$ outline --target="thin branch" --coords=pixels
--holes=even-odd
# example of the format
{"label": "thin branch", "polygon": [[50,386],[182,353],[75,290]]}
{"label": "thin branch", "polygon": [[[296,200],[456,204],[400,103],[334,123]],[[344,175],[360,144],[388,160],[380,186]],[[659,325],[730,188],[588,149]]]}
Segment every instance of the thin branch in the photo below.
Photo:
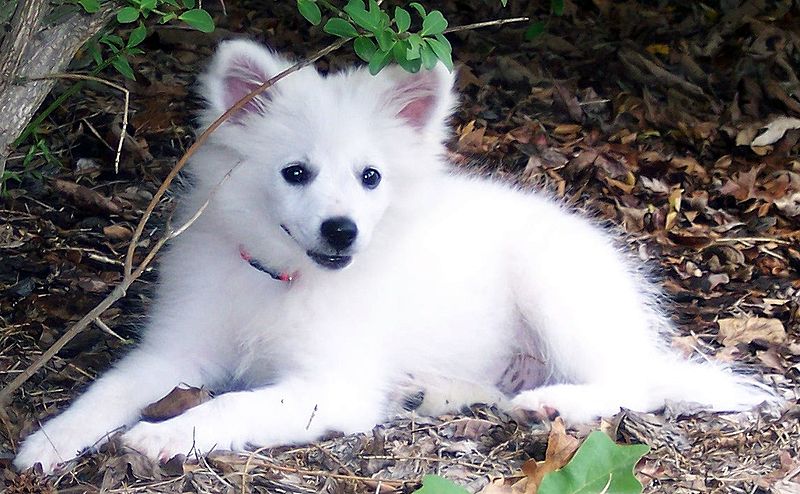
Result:
{"label": "thin branch", "polygon": [[99,317],[94,320],[95,325],[99,327],[103,331],[112,336],[116,338],[123,343],[127,344],[129,341],[122,337],[114,331]]}
{"label": "thin branch", "polygon": [[470,30],[473,30],[488,27],[501,26],[505,24],[524,22],[530,21],[530,17],[519,17],[515,18],[501,19],[457,26],[445,29],[443,32],[445,34]]}
{"label": "thin branch", "polygon": [[54,73],[43,76],[31,77],[27,77],[26,80],[32,81],[52,79],[83,80],[88,81],[92,81],[100,83],[121,91],[124,95],[124,109],[120,135],[117,147],[114,165],[115,173],[119,173],[119,165],[129,117],[129,107],[130,93],[126,88],[110,81],[97,77],[83,74],[65,73]]}

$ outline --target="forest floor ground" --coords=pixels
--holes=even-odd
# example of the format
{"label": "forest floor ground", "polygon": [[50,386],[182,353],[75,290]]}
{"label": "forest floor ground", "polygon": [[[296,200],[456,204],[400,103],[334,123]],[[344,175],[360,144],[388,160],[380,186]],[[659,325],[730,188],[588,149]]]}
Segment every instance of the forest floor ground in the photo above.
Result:
{"label": "forest floor ground", "polygon": [[[600,427],[621,442],[645,442],[652,447],[636,470],[648,493],[799,493],[800,485],[798,379],[800,375],[800,113],[800,13],[796,3],[755,1],[713,3],[621,1],[567,2],[562,18],[531,5],[510,5],[505,9],[477,0],[448,0],[437,4],[453,25],[524,15],[548,20],[544,33],[525,41],[526,24],[451,34],[462,98],[450,151],[456,166],[527,188],[542,188],[619,226],[627,236],[623,245],[656,268],[678,331],[669,342],[679,351],[741,366],[786,398],[784,406],[726,415],[690,411],[678,404],[653,415],[627,411],[567,433],[579,438]],[[130,126],[118,174],[112,164],[124,106],[118,91],[90,83],[49,117],[8,164],[22,181],[10,181],[0,204],[0,387],[15,378],[121,280],[124,256],[133,228],[162,180],[193,139],[192,119],[199,105],[191,86],[219,39],[243,35],[302,58],[332,41],[297,15],[293,1],[264,4],[248,0],[227,3],[225,12],[209,4],[219,28],[210,35],[172,27],[156,27],[143,44],[148,55],[132,59],[136,82],[106,73],[131,91]],[[524,460],[544,457],[548,425],[519,424],[495,409],[479,406],[446,418],[402,417],[365,434],[330,438],[313,445],[269,449],[254,455],[224,454],[158,466],[131,452],[105,451],[74,460],[64,474],[47,479],[7,469],[21,438],[65,405],[131,345],[146,314],[156,274],[148,272],[102,319],[111,332],[93,326],[81,333],[20,388],[0,417],[0,460],[7,492],[161,492],[411,492],[425,473],[437,473],[479,492],[494,478],[515,479]],[[170,194],[156,209],[155,226],[147,230],[142,245],[155,243],[174,204]],[[336,70],[356,61],[347,47],[317,64],[323,70]],[[75,72],[88,67],[85,53],[75,61]]]}

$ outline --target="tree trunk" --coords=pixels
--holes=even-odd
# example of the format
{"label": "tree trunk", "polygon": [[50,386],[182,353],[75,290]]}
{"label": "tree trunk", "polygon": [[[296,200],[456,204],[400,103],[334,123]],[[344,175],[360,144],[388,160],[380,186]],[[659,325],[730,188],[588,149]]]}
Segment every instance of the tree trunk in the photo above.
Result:
{"label": "tree trunk", "polygon": [[55,80],[27,81],[28,77],[39,77],[64,70],[79,48],[112,17],[114,10],[112,2],[105,2],[100,11],[91,15],[80,13],[73,14],[52,25],[44,25],[42,20],[50,8],[50,0],[10,0],[18,3],[0,43],[0,178],[5,168],[5,164],[12,151],[12,144],[21,133],[54,85]]}

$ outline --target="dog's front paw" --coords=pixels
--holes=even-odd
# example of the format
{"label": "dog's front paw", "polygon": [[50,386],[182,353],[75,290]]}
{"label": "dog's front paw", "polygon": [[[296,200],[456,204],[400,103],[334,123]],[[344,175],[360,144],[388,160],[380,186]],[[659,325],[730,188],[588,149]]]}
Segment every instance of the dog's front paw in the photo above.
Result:
{"label": "dog's front paw", "polygon": [[207,413],[207,408],[199,407],[174,418],[159,423],[139,422],[122,436],[123,444],[146,456],[164,462],[178,454],[189,455],[194,453],[203,455],[217,449],[237,449],[231,437],[228,424],[222,423]]}
{"label": "dog's front paw", "polygon": [[85,427],[81,424],[68,421],[58,417],[24,440],[19,449],[13,463],[17,469],[22,470],[32,467],[36,463],[41,463],[44,474],[49,474],[55,471],[63,463],[74,458],[84,449],[92,445],[87,440]]}
{"label": "dog's front paw", "polygon": [[191,427],[186,427],[180,420],[173,419],[158,423],[140,422],[122,436],[122,442],[128,447],[150,458],[164,462],[178,454],[189,455],[192,450],[197,448],[193,439],[194,434]]}

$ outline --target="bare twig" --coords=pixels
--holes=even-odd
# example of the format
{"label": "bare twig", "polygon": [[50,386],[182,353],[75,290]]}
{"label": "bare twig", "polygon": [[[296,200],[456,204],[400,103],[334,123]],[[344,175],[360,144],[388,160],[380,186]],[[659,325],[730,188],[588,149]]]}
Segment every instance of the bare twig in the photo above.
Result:
{"label": "bare twig", "polygon": [[518,17],[516,18],[501,19],[457,26],[445,29],[443,32],[445,34],[488,27],[501,26],[505,24],[513,23],[526,22],[531,19],[528,17]]}
{"label": "bare twig", "polygon": [[110,81],[93,76],[80,74],[68,73],[54,73],[43,76],[33,77],[28,77],[27,80],[34,81],[38,80],[55,79],[82,80],[97,82],[121,91],[124,95],[124,108],[120,136],[117,146],[114,165],[115,173],[119,173],[119,164],[128,122],[130,93],[126,88]]}
{"label": "bare twig", "polygon": [[125,339],[118,334],[114,331],[99,317],[94,320],[95,325],[99,327],[103,331],[112,336],[116,338],[123,343],[129,343],[129,341]]}

